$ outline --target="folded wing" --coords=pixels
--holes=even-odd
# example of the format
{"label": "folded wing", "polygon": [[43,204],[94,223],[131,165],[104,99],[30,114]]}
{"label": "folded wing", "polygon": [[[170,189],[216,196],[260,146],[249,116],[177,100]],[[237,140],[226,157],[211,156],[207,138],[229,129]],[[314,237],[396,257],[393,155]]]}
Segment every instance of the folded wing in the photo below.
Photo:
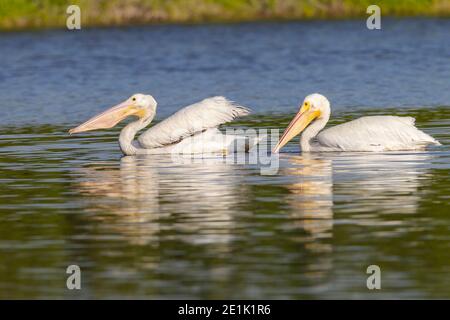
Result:
{"label": "folded wing", "polygon": [[249,114],[250,110],[244,107],[237,105],[223,97],[218,96],[209,98],[181,109],[171,116],[152,127],[142,134],[138,139],[139,143],[145,148],[156,148],[166,146],[178,142],[187,137],[203,131],[210,128],[214,128],[220,125],[233,120],[238,117]]}
{"label": "folded wing", "polygon": [[401,150],[409,150],[420,149],[430,144],[439,144],[439,142],[427,134],[414,127],[415,119],[411,117],[385,116],[367,116],[339,125],[327,129],[318,134],[316,138],[318,142],[322,147],[346,151],[378,151]]}

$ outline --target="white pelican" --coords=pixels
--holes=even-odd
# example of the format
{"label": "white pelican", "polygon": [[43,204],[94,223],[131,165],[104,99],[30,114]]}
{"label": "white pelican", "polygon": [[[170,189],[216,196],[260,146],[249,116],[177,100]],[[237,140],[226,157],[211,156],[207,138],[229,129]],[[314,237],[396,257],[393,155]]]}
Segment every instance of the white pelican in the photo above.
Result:
{"label": "white pelican", "polygon": [[329,119],[331,111],[328,99],[320,94],[316,93],[307,96],[296,116],[291,121],[274,150],[275,154],[290,140],[303,131],[300,140],[300,147],[302,152],[326,151],[368,151],[375,152],[401,150],[417,150],[422,149],[431,144],[440,145],[434,138],[414,127],[415,119],[411,117],[387,116],[366,116],[322,131]]}
{"label": "white pelican", "polygon": [[148,154],[164,154],[176,151],[182,153],[225,153],[235,151],[234,144],[238,139],[246,139],[243,143],[247,151],[250,145],[257,144],[256,140],[249,141],[247,137],[234,135],[223,135],[217,127],[238,117],[249,114],[250,110],[244,107],[234,104],[225,98],[220,96],[208,98],[200,102],[193,104],[182,109],[163,121],[150,128],[134,141],[136,133],[150,124],[156,113],[157,102],[151,95],[135,94],[127,100],[97,115],[75,128],[68,130],[70,134],[99,129],[110,128],[129,116],[137,116],[137,120],[128,124],[122,129],[119,139],[120,148],[125,155]]}

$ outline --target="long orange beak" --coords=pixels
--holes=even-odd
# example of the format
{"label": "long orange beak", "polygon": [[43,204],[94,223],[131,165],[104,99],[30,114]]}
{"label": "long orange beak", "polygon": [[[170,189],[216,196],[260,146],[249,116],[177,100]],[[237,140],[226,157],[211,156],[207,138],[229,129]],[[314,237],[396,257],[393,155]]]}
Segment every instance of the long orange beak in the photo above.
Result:
{"label": "long orange beak", "polygon": [[69,134],[71,134],[88,131],[100,129],[104,129],[114,127],[118,123],[127,117],[133,115],[142,116],[143,110],[134,105],[129,101],[127,100],[93,117],[87,121],[80,125],[75,128],[69,130]]}
{"label": "long orange beak", "polygon": [[311,111],[309,105],[304,104],[301,109],[291,121],[287,128],[284,132],[276,147],[274,148],[273,152],[276,153],[293,138],[299,134],[315,119],[321,115],[321,113],[319,110]]}

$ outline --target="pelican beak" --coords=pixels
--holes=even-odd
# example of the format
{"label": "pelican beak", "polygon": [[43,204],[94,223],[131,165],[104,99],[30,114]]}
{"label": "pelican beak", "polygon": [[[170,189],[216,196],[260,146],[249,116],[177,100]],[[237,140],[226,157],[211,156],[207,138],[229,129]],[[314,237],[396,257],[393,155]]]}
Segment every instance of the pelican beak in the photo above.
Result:
{"label": "pelican beak", "polygon": [[87,121],[80,125],[75,128],[69,130],[69,134],[71,134],[93,130],[111,128],[124,119],[129,116],[134,115],[141,117],[143,116],[143,110],[133,104],[127,100],[93,117]]}
{"label": "pelican beak", "polygon": [[283,134],[277,145],[272,152],[276,153],[293,138],[299,134],[315,119],[321,115],[321,112],[318,110],[312,111],[309,104],[304,104],[300,110],[292,120]]}

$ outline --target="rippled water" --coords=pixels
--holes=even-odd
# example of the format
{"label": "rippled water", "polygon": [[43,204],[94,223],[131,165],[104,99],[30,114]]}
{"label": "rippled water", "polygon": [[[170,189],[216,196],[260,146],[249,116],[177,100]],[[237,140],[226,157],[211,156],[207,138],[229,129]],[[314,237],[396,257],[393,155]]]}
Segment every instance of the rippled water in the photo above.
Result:
{"label": "rippled water", "polygon": [[[450,90],[449,20],[385,20],[382,32],[369,32],[361,21],[255,24],[212,26],[168,26],[122,29],[87,30],[77,33],[58,31],[0,34],[0,111],[0,297],[28,298],[450,298],[449,174],[450,170]],[[302,97],[317,90],[327,95],[333,104],[332,125],[365,115],[390,114],[415,116],[419,127],[444,143],[424,152],[299,154],[297,140],[287,145],[280,157],[280,169],[276,176],[261,176],[258,165],[230,164],[214,157],[195,163],[175,163],[165,156],[122,157],[117,144],[118,129],[68,137],[67,129],[137,91],[152,93],[159,102],[159,120],[183,106],[214,94],[222,94],[254,109],[254,114],[232,125],[244,128],[285,128]],[[66,290],[66,266],[76,264],[82,268],[82,291]],[[376,292],[366,289],[366,266],[378,264],[382,272],[382,289]]]}

